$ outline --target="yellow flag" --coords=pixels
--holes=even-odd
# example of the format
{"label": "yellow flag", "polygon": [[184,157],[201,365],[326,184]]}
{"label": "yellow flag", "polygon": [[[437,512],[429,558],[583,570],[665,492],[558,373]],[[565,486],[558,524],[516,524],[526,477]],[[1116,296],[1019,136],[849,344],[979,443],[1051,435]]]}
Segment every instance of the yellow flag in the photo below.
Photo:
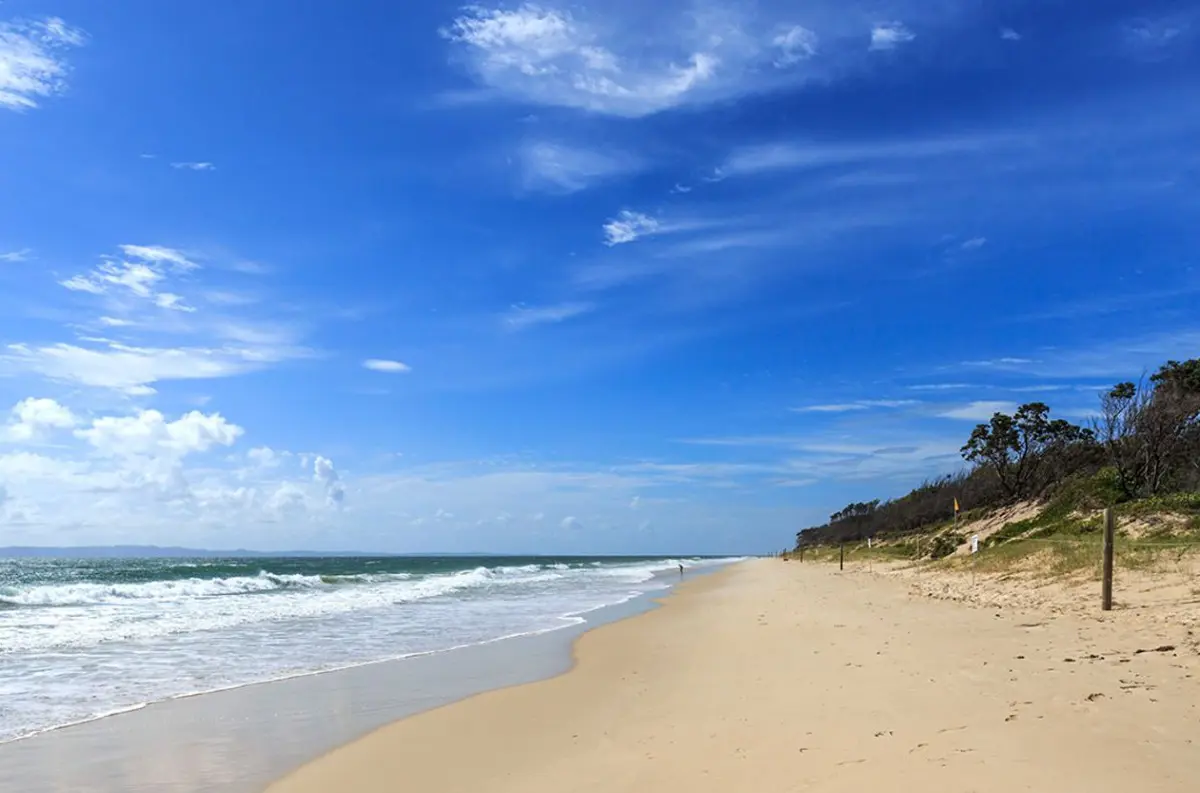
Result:
{"label": "yellow flag", "polygon": [[959,503],[955,497],[954,502],[954,510],[957,514],[960,510]]}

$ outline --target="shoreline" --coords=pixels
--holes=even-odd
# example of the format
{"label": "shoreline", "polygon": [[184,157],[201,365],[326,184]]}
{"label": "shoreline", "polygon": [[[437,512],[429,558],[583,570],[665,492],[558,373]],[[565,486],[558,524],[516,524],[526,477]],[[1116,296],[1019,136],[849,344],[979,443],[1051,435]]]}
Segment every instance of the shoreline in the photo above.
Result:
{"label": "shoreline", "polygon": [[[392,721],[478,693],[556,676],[572,665],[571,647],[577,635],[652,610],[677,587],[721,570],[724,566],[691,570],[682,582],[668,574],[644,585],[652,588],[613,603],[564,616],[563,626],[449,648],[177,696],[0,743],[0,763],[23,793],[57,793],[69,779],[71,791],[94,793],[140,788],[186,793],[200,789],[223,793],[256,793],[285,772]],[[71,756],[73,762],[62,768],[62,756]]]}
{"label": "shoreline", "polygon": [[703,791],[861,790],[902,779],[939,790],[1191,791],[1200,773],[1200,722],[1196,695],[1197,657],[1181,648],[1144,648],[1153,628],[1132,615],[1119,620],[1048,613],[1031,622],[1028,612],[971,606],[915,596],[895,579],[764,559],[735,565],[669,593],[659,609],[588,631],[575,642],[571,669],[557,677],[487,692],[388,724],[287,774],[267,788],[268,793],[315,793],[328,790],[392,791],[400,778],[408,787],[446,791],[650,791],[669,785]]}

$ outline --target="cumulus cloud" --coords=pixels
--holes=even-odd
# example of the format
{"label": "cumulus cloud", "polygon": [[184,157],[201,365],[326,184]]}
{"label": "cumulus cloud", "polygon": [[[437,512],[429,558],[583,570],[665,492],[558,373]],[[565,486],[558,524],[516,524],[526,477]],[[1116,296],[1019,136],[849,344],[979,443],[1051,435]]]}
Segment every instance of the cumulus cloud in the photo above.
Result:
{"label": "cumulus cloud", "polygon": [[644,162],[635,156],[624,152],[588,148],[547,141],[529,141],[522,145],[517,155],[523,188],[533,191],[566,194],[578,192],[600,183],[636,173],[644,168]]}
{"label": "cumulus cloud", "polygon": [[215,446],[230,446],[245,433],[243,428],[229,422],[218,413],[206,414],[194,410],[173,421],[167,421],[163,414],[156,410],[143,410],[131,416],[108,416],[94,419],[89,427],[75,430],[75,435],[90,444],[98,453],[115,456],[145,454],[164,454],[180,457],[206,451]]}
{"label": "cumulus cloud", "polygon": [[19,443],[40,440],[46,432],[58,429],[70,429],[76,425],[77,419],[69,409],[52,399],[31,397],[18,402],[11,410],[7,424],[0,426],[0,441]]}
{"label": "cumulus cloud", "polygon": [[562,520],[561,525],[562,528],[568,530],[581,530],[583,526],[582,522],[577,518],[573,516],[567,516]]}
{"label": "cumulus cloud", "polygon": [[606,245],[611,246],[632,242],[642,237],[659,233],[662,229],[661,223],[656,219],[643,213],[627,210],[621,210],[616,217],[609,220],[603,226]]}
{"label": "cumulus cloud", "polygon": [[64,57],[67,51],[84,43],[85,33],[69,26],[61,18],[51,17],[39,21],[0,23],[0,108],[21,111],[38,107],[39,100],[61,93],[66,89],[66,78],[70,69]]}
{"label": "cumulus cloud", "polygon": [[1014,29],[1005,27],[1001,29],[1000,34],[1001,39],[1009,41],[1018,41],[1022,39],[1021,34]]}
{"label": "cumulus cloud", "polygon": [[774,64],[781,69],[809,59],[816,54],[819,40],[817,34],[802,26],[796,25],[777,35],[773,41],[773,45],[779,50]]}
{"label": "cumulus cloud", "polygon": [[317,456],[314,461],[314,480],[324,487],[327,503],[333,506],[341,506],[344,502],[345,493],[338,473],[331,460],[322,456]]}
{"label": "cumulus cloud", "polygon": [[587,313],[594,310],[594,305],[587,303],[572,302],[549,306],[533,307],[521,305],[513,306],[502,318],[503,324],[512,330],[522,330],[539,325],[560,323]]}
{"label": "cumulus cloud", "polygon": [[406,373],[411,371],[411,367],[400,361],[384,359],[368,359],[362,362],[363,367],[369,370],[386,373]]}
{"label": "cumulus cloud", "polygon": [[880,51],[891,50],[900,44],[912,41],[916,36],[903,23],[896,21],[877,24],[871,31],[869,50]]}
{"label": "cumulus cloud", "polygon": [[273,468],[279,466],[281,461],[279,454],[269,447],[256,447],[249,450],[246,454],[248,460],[257,466],[263,468]]}

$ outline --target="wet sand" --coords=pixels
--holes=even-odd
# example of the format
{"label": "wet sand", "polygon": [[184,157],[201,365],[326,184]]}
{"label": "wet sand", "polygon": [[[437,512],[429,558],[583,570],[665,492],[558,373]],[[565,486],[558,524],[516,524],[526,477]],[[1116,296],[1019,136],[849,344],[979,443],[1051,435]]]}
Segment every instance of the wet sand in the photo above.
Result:
{"label": "wet sand", "polygon": [[686,584],[657,611],[590,631],[575,643],[575,668],[557,678],[480,695],[388,725],[295,771],[270,787],[271,793],[315,793],[328,790],[550,793],[565,791],[852,791],[901,788],[936,793],[1038,791],[1191,792],[1200,780],[1200,660],[1191,647],[1157,645],[1163,625],[1137,612],[1086,615],[948,602],[913,593],[904,580],[821,565],[758,559]]}

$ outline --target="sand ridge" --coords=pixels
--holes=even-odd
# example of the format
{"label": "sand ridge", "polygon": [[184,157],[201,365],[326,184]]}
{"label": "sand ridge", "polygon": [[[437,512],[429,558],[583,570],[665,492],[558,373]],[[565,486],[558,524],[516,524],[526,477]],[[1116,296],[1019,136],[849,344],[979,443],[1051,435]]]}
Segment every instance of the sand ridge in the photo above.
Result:
{"label": "sand ridge", "polygon": [[269,788],[272,793],[313,793],[332,790],[549,793],[619,791],[860,791],[874,788],[949,791],[1194,791],[1200,776],[1200,697],[1197,656],[1185,648],[1146,645],[1137,619],[1100,622],[1065,613],[1031,618],[1029,613],[940,601],[910,593],[903,580],[824,565],[755,560],[686,584],[659,610],[592,631],[577,641],[575,668],[558,678],[482,695],[394,723],[305,766]]}

